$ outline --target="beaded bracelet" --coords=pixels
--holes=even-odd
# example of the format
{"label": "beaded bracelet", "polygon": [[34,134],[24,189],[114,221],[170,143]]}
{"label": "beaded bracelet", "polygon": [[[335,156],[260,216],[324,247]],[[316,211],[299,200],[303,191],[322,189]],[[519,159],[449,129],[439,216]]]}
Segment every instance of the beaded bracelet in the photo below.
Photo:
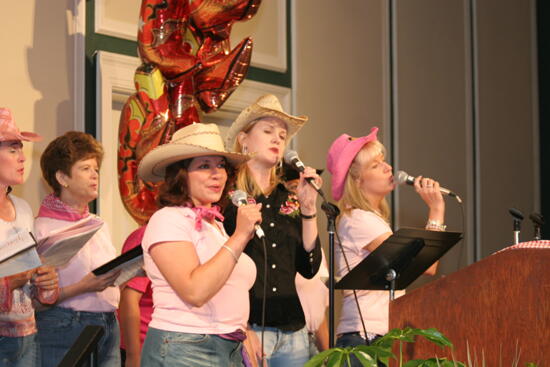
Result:
{"label": "beaded bracelet", "polygon": [[232,249],[228,246],[224,244],[224,245],[221,246],[224,248],[232,255],[236,262],[238,262],[238,258],[235,253],[233,249]]}
{"label": "beaded bracelet", "polygon": [[445,231],[446,229],[446,225],[436,220],[428,220],[428,221],[425,227],[426,230],[441,231]]}

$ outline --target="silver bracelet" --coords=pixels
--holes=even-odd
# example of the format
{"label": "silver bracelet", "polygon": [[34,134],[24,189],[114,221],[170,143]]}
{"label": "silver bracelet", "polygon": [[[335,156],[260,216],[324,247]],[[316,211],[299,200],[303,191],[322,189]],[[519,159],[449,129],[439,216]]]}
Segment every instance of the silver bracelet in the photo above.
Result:
{"label": "silver bracelet", "polygon": [[426,230],[443,231],[445,231],[446,227],[442,222],[435,220],[428,220],[428,221],[425,227]]}
{"label": "silver bracelet", "polygon": [[235,260],[235,262],[238,262],[238,258],[233,249],[232,249],[228,246],[224,244],[221,246],[226,249],[233,257]]}

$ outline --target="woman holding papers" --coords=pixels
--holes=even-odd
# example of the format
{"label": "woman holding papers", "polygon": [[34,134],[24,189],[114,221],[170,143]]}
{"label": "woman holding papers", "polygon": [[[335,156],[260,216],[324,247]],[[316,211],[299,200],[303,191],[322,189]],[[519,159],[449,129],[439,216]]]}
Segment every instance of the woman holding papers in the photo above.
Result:
{"label": "woman holding papers", "polygon": [[148,153],[140,163],[138,173],[144,180],[154,182],[164,180],[160,190],[159,201],[162,208],[153,215],[148,224],[142,241],[145,269],[152,283],[154,307],[152,318],[143,347],[141,366],[243,366],[242,345],[249,313],[248,292],[254,281],[256,274],[254,263],[243,251],[254,232],[254,224],[261,222],[260,205],[244,205],[238,208],[237,228],[231,237],[227,236],[221,222],[223,218],[216,204],[227,199],[227,183],[232,167],[247,160],[247,155],[226,152],[217,125],[200,123],[187,126],[175,132],[170,142],[159,146]]}
{"label": "woman holding papers", "polygon": [[[341,215],[338,225],[338,231],[345,258],[338,247],[336,256],[338,276],[342,277],[357,265],[393,233],[389,225],[389,209],[385,196],[391,192],[395,186],[393,179],[392,168],[385,160],[385,149],[377,139],[378,128],[374,127],[369,135],[358,138],[343,134],[332,143],[327,158],[327,167],[332,176],[332,196],[339,204]],[[352,291],[344,292],[343,304],[340,321],[337,330],[337,346],[352,346],[365,344],[388,332],[389,295],[387,291],[356,291],[367,335],[365,335]],[[445,205],[437,182],[428,178],[418,177],[415,181],[415,189],[430,210],[426,230],[444,230],[444,217]],[[357,359],[351,365],[361,365]]]}
{"label": "woman holding papers", "polygon": [[[92,270],[113,259],[116,253],[112,243],[107,225],[104,224],[67,264],[58,268],[60,291],[59,301],[55,307],[37,313],[38,334],[41,345],[43,366],[57,366],[86,325],[99,325],[104,327],[105,333],[98,346],[99,366],[120,366],[119,337],[119,329],[115,314],[119,299],[119,288],[111,287],[118,274],[110,272],[100,276],[93,275]],[[99,169],[103,156],[103,148],[91,135],[80,132],[68,132],[50,143],[41,157],[41,165],[43,177],[53,190],[42,202],[35,224],[37,236],[42,237],[53,231],[72,226],[76,222],[92,216],[88,210],[88,204],[98,197]]]}
{"label": "woman holding papers", "polygon": [[[40,366],[40,354],[36,336],[37,331],[32,301],[35,300],[43,304],[51,304],[55,302],[58,296],[57,275],[54,268],[44,266],[0,278],[0,366],[16,366],[27,367]],[[10,110],[6,108],[0,108],[0,257],[4,251],[8,250],[5,246],[11,238],[17,237],[18,232],[30,233],[33,228],[33,214],[27,202],[11,194],[11,186],[24,183],[24,166],[25,158],[22,148],[22,141],[38,141],[42,139],[39,135],[28,132],[20,132],[16,126]],[[22,266],[24,265],[22,257],[28,256],[33,257],[39,263],[35,248],[30,249],[7,259],[1,259],[5,266],[6,262],[21,260]],[[17,245],[12,240],[11,245]]]}
{"label": "woman holding papers", "polygon": [[[296,290],[295,279],[297,272],[309,280],[317,273],[321,262],[321,250],[316,217],[317,192],[306,182],[306,178],[312,179],[321,187],[321,180],[313,168],[307,167],[300,178],[295,195],[286,190],[279,177],[284,150],[291,139],[307,121],[307,116],[292,116],[284,112],[278,99],[273,95],[265,95],[241,112],[228,131],[226,145],[237,152],[249,152],[253,156],[246,164],[239,167],[237,174],[236,187],[249,195],[249,199],[262,204],[263,228],[266,240],[265,253],[262,241],[255,236],[245,250],[251,256],[258,268],[258,277],[250,293],[251,314],[249,319],[251,348],[259,359],[263,356],[258,336],[262,328],[262,319],[264,300],[264,284],[267,288],[264,341],[264,352],[268,363],[271,367],[282,366],[302,366],[309,358],[309,340],[304,313]],[[224,214],[228,218],[224,223],[227,233],[232,233],[235,228],[235,207],[228,207]]]}

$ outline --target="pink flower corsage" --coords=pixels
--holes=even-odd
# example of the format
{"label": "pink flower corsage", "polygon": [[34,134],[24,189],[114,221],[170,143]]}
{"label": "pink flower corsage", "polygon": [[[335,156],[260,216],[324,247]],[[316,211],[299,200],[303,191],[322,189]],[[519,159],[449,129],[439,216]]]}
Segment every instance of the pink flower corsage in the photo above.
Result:
{"label": "pink flower corsage", "polygon": [[287,200],[281,205],[279,212],[280,214],[289,216],[294,217],[298,216],[300,212],[300,207],[298,199],[296,195],[292,194],[293,195],[289,195]]}

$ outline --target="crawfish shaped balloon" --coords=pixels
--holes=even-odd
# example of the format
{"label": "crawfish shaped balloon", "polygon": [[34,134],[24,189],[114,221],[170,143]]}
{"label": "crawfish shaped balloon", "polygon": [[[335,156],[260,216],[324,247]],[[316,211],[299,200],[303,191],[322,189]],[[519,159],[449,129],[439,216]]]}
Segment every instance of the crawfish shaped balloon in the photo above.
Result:
{"label": "crawfish shaped balloon", "polygon": [[138,51],[143,63],[135,72],[136,93],[129,97],[122,110],[119,128],[118,170],[119,174],[119,190],[126,209],[139,224],[144,224],[157,209],[156,201],[159,185],[144,182],[137,177],[137,168],[142,157],[157,145],[168,142],[175,131],[187,125],[200,122],[197,107],[208,113],[219,108],[244,79],[249,66],[252,49],[252,40],[247,37],[231,50],[229,38],[233,22],[250,19],[257,11],[262,0],[142,0],[139,19],[138,40]]}

